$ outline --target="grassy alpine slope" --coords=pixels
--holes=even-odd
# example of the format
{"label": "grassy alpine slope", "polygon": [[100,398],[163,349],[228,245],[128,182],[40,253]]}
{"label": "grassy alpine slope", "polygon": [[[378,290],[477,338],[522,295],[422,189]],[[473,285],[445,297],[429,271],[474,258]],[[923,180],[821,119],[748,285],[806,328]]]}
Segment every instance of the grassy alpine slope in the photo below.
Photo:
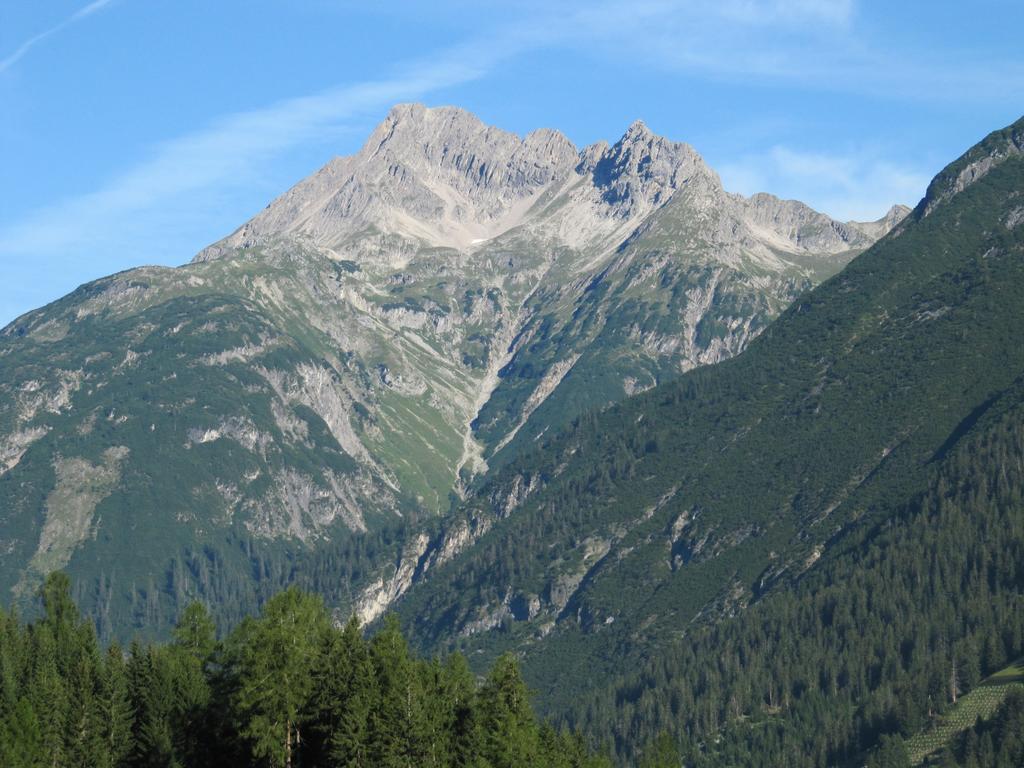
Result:
{"label": "grassy alpine slope", "polygon": [[[677,711],[678,702],[638,725],[618,720],[623,705],[661,676],[643,673],[603,700],[593,694],[627,667],[664,665],[703,623],[738,617],[837,563],[852,541],[861,540],[935,486],[963,446],[994,414],[1010,412],[1017,402],[1024,361],[1018,330],[1024,313],[1024,120],[994,133],[938,175],[912,216],[833,279],[802,297],[738,358],[694,372],[606,411],[577,420],[572,428],[487,480],[448,531],[483,531],[458,557],[428,571],[399,608],[409,628],[424,647],[456,646],[485,659],[513,646],[522,650],[527,675],[548,711],[573,712],[603,734],[609,726],[626,751],[642,742],[659,723],[708,735],[725,722],[709,714],[695,726]],[[886,729],[875,721],[854,737],[847,732],[808,756],[811,765],[840,754],[850,759]],[[1009,517],[1000,547],[1019,545],[1019,511],[1000,490],[986,499]],[[782,687],[737,697],[736,717],[747,717],[759,695],[771,711],[783,705]],[[710,648],[698,663],[712,668],[718,650]],[[1016,599],[1021,585],[1011,576],[1006,599]],[[1003,448],[1012,463],[1019,448],[1011,439]]]}

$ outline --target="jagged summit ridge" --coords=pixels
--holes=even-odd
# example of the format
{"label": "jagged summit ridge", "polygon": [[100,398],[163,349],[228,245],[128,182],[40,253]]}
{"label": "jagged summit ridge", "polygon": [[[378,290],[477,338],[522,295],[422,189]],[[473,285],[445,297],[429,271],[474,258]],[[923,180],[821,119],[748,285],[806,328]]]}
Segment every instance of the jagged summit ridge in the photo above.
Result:
{"label": "jagged summit ridge", "polygon": [[[237,249],[265,244],[279,237],[298,240],[359,260],[380,251],[436,246],[464,251],[522,226],[568,247],[604,252],[618,245],[649,215],[685,188],[689,198],[717,208],[730,208],[737,218],[768,231],[772,246],[796,252],[819,249],[832,253],[866,245],[865,229],[852,222],[831,224],[831,219],[810,209],[795,216],[795,203],[760,194],[750,199],[726,195],[717,175],[691,146],[656,135],[641,121],[634,122],[613,146],[601,141],[580,150],[557,130],[537,129],[524,137],[487,125],[463,108],[401,104],[392,109],[356,155],[336,158],[276,200],[233,234],[198,254],[197,262],[216,258]],[[810,243],[793,229],[810,224],[817,230]],[[887,221],[873,225],[872,238],[893,225]]]}
{"label": "jagged summit ridge", "polygon": [[360,154],[365,160],[383,155],[390,161],[445,180],[451,186],[467,194],[497,191],[501,196],[515,197],[537,187],[543,187],[572,165],[578,151],[563,134],[551,129],[538,129],[521,138],[515,134],[485,124],[469,112],[455,107],[426,108],[417,104],[395,106],[370,137]]}
{"label": "jagged summit ridge", "polygon": [[592,173],[593,184],[602,192],[602,199],[611,206],[618,216],[628,217],[641,209],[650,210],[667,201],[677,189],[692,179],[700,179],[712,187],[721,186],[717,176],[711,172],[697,152],[685,143],[673,142],[651,132],[643,121],[637,120],[629,128],[621,139],[613,146],[603,151],[594,165]]}
{"label": "jagged summit ridge", "polygon": [[314,175],[296,185],[232,235],[199,255],[198,261],[217,256],[227,249],[260,243],[277,234],[299,235],[321,246],[337,247],[372,230],[428,245],[465,248],[512,226],[521,219],[523,204],[552,183],[569,175],[579,162],[576,147],[559,132],[542,128],[523,137],[485,124],[469,112],[455,107],[427,108],[417,103],[394,106],[355,156],[335,158]]}

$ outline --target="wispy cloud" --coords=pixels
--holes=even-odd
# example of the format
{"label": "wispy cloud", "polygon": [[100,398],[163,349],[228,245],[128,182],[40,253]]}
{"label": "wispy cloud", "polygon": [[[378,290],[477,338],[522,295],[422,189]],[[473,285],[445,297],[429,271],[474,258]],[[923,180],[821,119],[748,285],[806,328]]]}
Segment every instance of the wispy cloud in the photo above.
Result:
{"label": "wispy cloud", "polygon": [[37,44],[81,20],[101,10],[111,4],[115,0],[95,0],[81,8],[57,24],[29,38],[16,48],[15,51],[0,61],[0,73],[6,71],[26,55]]}
{"label": "wispy cloud", "polygon": [[986,59],[981,54],[944,49],[932,51],[894,49],[876,41],[878,36],[859,24],[859,5],[853,0],[653,0],[638,3],[647,13],[614,15],[600,9],[587,15],[590,34],[602,38],[616,57],[628,56],[655,68],[759,87],[800,87],[823,92],[848,93],[878,97],[962,103],[999,102],[1024,98],[1024,64],[1019,60]]}
{"label": "wispy cloud", "polygon": [[840,220],[873,220],[882,216],[891,205],[898,203],[914,206],[923,194],[931,175],[923,170],[897,165],[868,150],[858,150],[843,154],[803,151],[779,145],[763,153],[743,156],[719,169],[724,185],[728,190],[747,195],[763,191],[770,191],[781,196],[800,200]]}
{"label": "wispy cloud", "polygon": [[[94,191],[40,209],[0,230],[0,254],[25,255],[80,251],[101,257],[106,252],[158,241],[162,232],[153,232],[155,221],[172,230],[178,217],[201,217],[203,211],[214,207],[234,190],[251,183],[276,157],[304,143],[322,141],[345,131],[347,121],[398,102],[422,98],[432,92],[472,81],[485,75],[496,63],[536,40],[520,28],[498,38],[453,47],[425,61],[410,61],[389,78],[336,87],[306,96],[284,100],[255,110],[228,115],[202,129],[155,146],[148,159],[114,177]],[[158,251],[138,255],[142,258],[168,258],[168,254]]]}
{"label": "wispy cloud", "polygon": [[847,24],[852,18],[855,6],[853,0],[721,0],[721,2],[706,5],[702,10],[716,12],[734,21],[750,24],[805,24],[809,22],[821,22],[829,24]]}
{"label": "wispy cloud", "polygon": [[114,0],[95,0],[92,2],[80,9],[72,15],[71,20],[74,21],[91,15],[109,5]]}

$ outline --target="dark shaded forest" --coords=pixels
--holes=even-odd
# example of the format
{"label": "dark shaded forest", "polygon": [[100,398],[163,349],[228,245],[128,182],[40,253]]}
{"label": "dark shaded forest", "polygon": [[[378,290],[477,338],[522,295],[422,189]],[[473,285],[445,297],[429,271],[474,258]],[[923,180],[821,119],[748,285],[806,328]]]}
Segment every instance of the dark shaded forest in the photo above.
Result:
{"label": "dark shaded forest", "polygon": [[[621,674],[593,699],[581,700],[564,722],[585,732],[611,734],[621,755],[668,727],[676,733],[688,764],[718,768],[728,766],[861,766],[871,756],[928,726],[962,694],[1024,653],[1024,408],[1015,396],[991,413],[935,468],[930,490],[895,510],[889,518],[853,532],[790,589],[777,591],[734,618],[691,631],[686,638],[662,650],[639,669]],[[901,765],[888,759],[878,765]]]}

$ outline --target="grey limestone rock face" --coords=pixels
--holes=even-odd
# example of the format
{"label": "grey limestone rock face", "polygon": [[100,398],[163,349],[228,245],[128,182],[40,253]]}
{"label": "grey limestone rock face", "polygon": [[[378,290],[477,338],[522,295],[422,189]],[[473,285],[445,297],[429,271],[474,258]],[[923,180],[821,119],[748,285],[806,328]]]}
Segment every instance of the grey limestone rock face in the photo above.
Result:
{"label": "grey limestone rock face", "polygon": [[652,133],[642,121],[635,121],[615,145],[603,151],[594,165],[591,182],[601,191],[601,197],[618,216],[627,217],[647,213],[668,200],[683,184],[700,185],[712,185],[717,182],[699,155],[688,145],[667,140]]}
{"label": "grey limestone rock face", "polygon": [[862,226],[855,222],[838,222],[798,201],[792,200],[782,200],[766,193],[759,193],[742,202],[749,221],[780,235],[795,246],[811,251],[835,253],[871,244],[875,238],[864,232]]}
{"label": "grey limestone rock face", "polygon": [[339,248],[371,229],[436,246],[464,247],[517,223],[521,206],[551,184],[569,175],[578,161],[576,149],[560,132],[539,129],[523,138],[487,125],[463,110],[452,108],[427,109],[420,105],[396,106],[371,135],[358,155],[333,160],[310,179],[301,182],[227,239],[200,254],[199,260],[209,259],[238,247],[263,242],[267,237],[298,233],[321,247]]}
{"label": "grey limestone rock face", "polygon": [[877,223],[836,222],[796,201],[784,201],[763,193],[747,198],[723,195],[720,180],[691,146],[655,135],[639,120],[612,146],[603,141],[578,151],[562,133],[548,129],[535,130],[523,137],[486,125],[469,113],[453,107],[427,108],[420,105],[395,106],[355,156],[334,159],[314,175],[296,185],[233,234],[201,252],[195,260],[206,261],[283,237],[292,237],[340,253],[364,241],[369,233],[385,236],[382,248],[395,248],[396,237],[416,247],[467,249],[516,228],[534,229],[575,248],[583,240],[564,219],[601,219],[637,224],[684,189],[695,198],[713,199],[717,206],[734,209],[738,217],[787,243],[792,251],[835,253],[865,247],[895,224],[904,208],[896,207]]}

